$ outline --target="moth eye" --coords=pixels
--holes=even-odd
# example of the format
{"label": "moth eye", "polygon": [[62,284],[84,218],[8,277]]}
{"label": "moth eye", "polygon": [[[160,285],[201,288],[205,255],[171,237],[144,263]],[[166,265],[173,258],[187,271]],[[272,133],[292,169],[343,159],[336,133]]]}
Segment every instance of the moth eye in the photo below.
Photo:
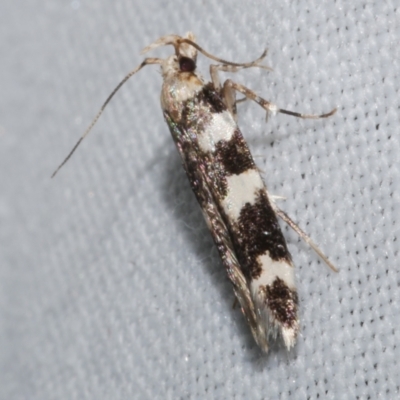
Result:
{"label": "moth eye", "polygon": [[194,61],[194,60],[191,59],[186,57],[181,57],[179,60],[179,65],[181,72],[192,72],[196,69],[196,65]]}

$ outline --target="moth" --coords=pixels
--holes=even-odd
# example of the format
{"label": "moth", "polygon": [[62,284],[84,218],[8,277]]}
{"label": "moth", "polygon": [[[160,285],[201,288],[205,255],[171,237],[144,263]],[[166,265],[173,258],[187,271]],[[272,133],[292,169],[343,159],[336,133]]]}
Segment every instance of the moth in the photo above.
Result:
{"label": "moth", "polygon": [[[281,336],[288,350],[294,345],[299,332],[298,299],[295,283],[294,266],[278,221],[278,216],[302,237],[332,269],[337,270],[316,245],[274,202],[268,194],[266,187],[237,123],[236,102],[236,92],[257,103],[268,113],[282,113],[301,118],[325,118],[334,114],[336,109],[322,115],[307,115],[282,109],[262,98],[248,88],[229,79],[221,85],[218,75],[219,71],[237,72],[242,69],[255,67],[268,69],[262,62],[266,55],[266,50],[257,60],[247,63],[236,63],[223,60],[210,54],[196,43],[194,35],[189,32],[185,36],[171,35],[163,36],[144,49],[144,53],[161,46],[172,45],[175,53],[166,58],[145,58],[142,63],[125,77],[109,96],[88,128],[52,176],[65,164],[93,127],[111,99],[125,82],[145,66],[154,64],[160,65],[163,81],[161,92],[161,105],[164,117],[181,158],[192,189],[199,203],[238,301],[256,342],[264,352],[268,352],[270,340]],[[218,63],[210,66],[211,81],[206,83],[196,69],[198,52]]]}

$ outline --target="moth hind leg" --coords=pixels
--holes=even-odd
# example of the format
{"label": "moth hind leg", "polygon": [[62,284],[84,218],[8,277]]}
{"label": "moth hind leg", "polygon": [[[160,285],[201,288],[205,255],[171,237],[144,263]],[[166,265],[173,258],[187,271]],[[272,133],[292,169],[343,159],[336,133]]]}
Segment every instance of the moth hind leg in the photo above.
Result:
{"label": "moth hind leg", "polygon": [[314,250],[325,263],[329,268],[335,272],[339,271],[322,251],[313,241],[294,221],[282,210],[271,200],[271,205],[275,213],[287,224]]}

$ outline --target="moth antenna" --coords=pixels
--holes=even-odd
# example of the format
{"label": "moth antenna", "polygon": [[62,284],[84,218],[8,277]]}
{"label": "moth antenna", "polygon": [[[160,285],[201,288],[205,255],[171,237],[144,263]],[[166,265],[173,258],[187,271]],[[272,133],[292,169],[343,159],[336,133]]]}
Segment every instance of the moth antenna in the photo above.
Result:
{"label": "moth antenna", "polygon": [[141,69],[146,65],[155,64],[161,64],[162,60],[158,58],[145,58],[139,66],[127,74],[119,84],[115,88],[108,97],[91,123],[79,140],[77,142],[68,155],[53,173],[51,176],[52,179],[58,172],[66,163],[70,158],[86,136],[87,136],[97,122],[106,107],[111,100],[117,92],[126,82],[130,78]]}
{"label": "moth antenna", "polygon": [[271,71],[272,69],[265,65],[259,63],[266,57],[267,53],[267,49],[265,49],[261,56],[255,60],[247,63],[237,63],[228,61],[215,56],[205,50],[195,42],[187,38],[179,38],[179,44],[184,43],[189,44],[195,48],[205,56],[209,58],[222,64],[234,66],[239,67],[246,67],[246,68],[254,66]]}
{"label": "moth antenna", "polygon": [[189,32],[186,37],[182,37],[177,35],[167,35],[160,38],[142,50],[141,54],[143,54],[155,49],[155,48],[168,45],[172,45],[175,49],[176,54],[179,55],[179,48],[181,44],[187,44],[193,47],[200,52],[206,57],[223,64],[228,65],[239,67],[257,67],[271,71],[273,70],[265,65],[259,63],[266,57],[267,53],[267,49],[265,49],[261,56],[257,59],[251,62],[245,63],[238,63],[227,61],[213,55],[205,50],[194,41],[194,35]]}

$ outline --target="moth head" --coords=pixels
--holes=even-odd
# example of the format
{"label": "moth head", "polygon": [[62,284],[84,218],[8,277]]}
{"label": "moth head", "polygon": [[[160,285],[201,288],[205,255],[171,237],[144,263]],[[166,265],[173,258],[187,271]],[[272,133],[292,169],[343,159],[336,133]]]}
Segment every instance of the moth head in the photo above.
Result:
{"label": "moth head", "polygon": [[142,52],[143,53],[147,52],[161,46],[172,45],[175,50],[175,54],[163,60],[161,64],[162,69],[162,73],[164,77],[169,75],[183,72],[192,73],[196,70],[197,51],[196,38],[192,32],[188,32],[185,36],[169,35],[160,38],[150,45],[145,48]]}
{"label": "moth head", "polygon": [[188,32],[185,36],[171,35],[167,35],[160,38],[142,50],[142,54],[161,46],[172,45],[175,50],[175,54],[165,59],[158,58],[145,60],[146,64],[161,64],[162,68],[163,77],[173,74],[189,72],[187,73],[193,73],[196,68],[197,53],[200,52],[206,57],[221,64],[230,66],[243,68],[256,67],[262,68],[270,70],[270,68],[261,64],[267,53],[266,49],[258,59],[248,63],[236,63],[224,60],[209,53],[196,43],[194,33]]}

